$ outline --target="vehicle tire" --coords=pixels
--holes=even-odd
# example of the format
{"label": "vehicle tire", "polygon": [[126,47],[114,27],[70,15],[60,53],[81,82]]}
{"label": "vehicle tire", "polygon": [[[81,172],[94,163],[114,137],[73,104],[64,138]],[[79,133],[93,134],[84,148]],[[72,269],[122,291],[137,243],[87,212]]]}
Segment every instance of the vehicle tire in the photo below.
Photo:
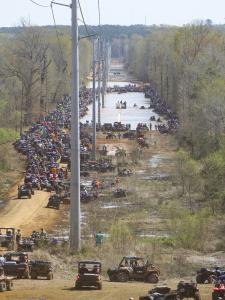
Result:
{"label": "vehicle tire", "polygon": [[33,280],[37,279],[37,274],[35,272],[31,272],[30,276],[31,274],[31,279]]}
{"label": "vehicle tire", "polygon": [[29,192],[28,198],[31,199],[31,194]]}
{"label": "vehicle tire", "polygon": [[52,280],[53,278],[53,274],[54,273],[50,272],[47,274],[47,280]]}
{"label": "vehicle tire", "polygon": [[197,274],[196,278],[196,282],[199,284],[203,284],[204,282],[203,278],[201,274]]}
{"label": "vehicle tire", "polygon": [[120,272],[117,276],[117,281],[120,282],[127,282],[129,279],[129,275],[125,272]]}
{"label": "vehicle tire", "polygon": [[97,287],[99,289],[97,290],[102,290],[102,283],[103,282],[99,283]]}
{"label": "vehicle tire", "polygon": [[212,292],[212,300],[218,300],[219,296],[220,296],[219,293],[215,292]]}
{"label": "vehicle tire", "polygon": [[201,300],[200,293],[198,292],[197,291],[194,295],[194,300]]}
{"label": "vehicle tire", "polygon": [[1,282],[3,283],[0,283],[0,292],[2,292],[6,291],[6,286],[5,282]]}
{"label": "vehicle tire", "polygon": [[141,296],[140,295],[139,300],[150,300],[151,299],[150,296]]}
{"label": "vehicle tire", "polygon": [[75,289],[77,290],[81,289],[81,285],[77,283],[75,285]]}
{"label": "vehicle tire", "polygon": [[21,197],[18,193],[18,199],[21,199]]}
{"label": "vehicle tire", "polygon": [[9,282],[7,282],[6,287],[7,291],[11,291],[13,288],[13,282],[11,281]]}
{"label": "vehicle tire", "polygon": [[117,280],[117,274],[110,274],[109,276],[109,280],[112,282],[116,282]]}
{"label": "vehicle tire", "polygon": [[34,195],[34,190],[33,191],[32,189],[31,194]]}
{"label": "vehicle tire", "polygon": [[154,274],[149,274],[146,279],[147,282],[149,283],[153,283],[154,284],[158,283],[159,279],[157,274],[153,273]]}

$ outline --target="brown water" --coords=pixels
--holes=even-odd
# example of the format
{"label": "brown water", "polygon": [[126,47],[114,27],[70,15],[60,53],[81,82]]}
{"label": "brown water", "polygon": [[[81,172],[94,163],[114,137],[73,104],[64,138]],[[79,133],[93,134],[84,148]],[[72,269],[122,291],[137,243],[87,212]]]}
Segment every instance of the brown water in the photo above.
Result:
{"label": "brown water", "polygon": [[[131,124],[131,129],[136,129],[137,123],[146,123],[149,125],[151,116],[160,117],[155,113],[154,113],[152,109],[148,109],[150,104],[150,100],[145,98],[143,93],[129,93],[124,93],[120,94],[116,93],[107,93],[105,101],[105,108],[101,108],[101,124],[108,123],[121,122],[127,124]],[[116,109],[116,103],[121,100],[127,102],[127,109]],[[81,120],[84,122],[88,121],[91,122],[92,118],[92,104],[89,108],[88,114]],[[108,87],[113,87],[114,85],[121,86],[125,86],[132,83],[126,82],[108,82]],[[155,124],[159,124],[157,122],[151,121],[152,125],[152,130],[156,129],[155,128]],[[141,106],[143,106],[147,109],[140,109]],[[97,103],[96,101],[96,115],[97,113]],[[133,107],[135,103],[138,107]],[[96,120],[97,122],[97,115]]]}

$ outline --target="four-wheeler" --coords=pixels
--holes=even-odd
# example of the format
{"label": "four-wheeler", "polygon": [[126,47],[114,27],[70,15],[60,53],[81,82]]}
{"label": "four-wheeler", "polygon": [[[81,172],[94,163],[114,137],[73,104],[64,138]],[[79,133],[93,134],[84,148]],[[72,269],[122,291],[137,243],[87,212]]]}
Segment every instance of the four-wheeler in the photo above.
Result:
{"label": "four-wheeler", "polygon": [[60,207],[61,200],[59,196],[55,194],[51,196],[50,196],[48,201],[47,208],[52,208],[59,209]]}
{"label": "four-wheeler", "polygon": [[131,169],[123,168],[125,169],[119,169],[118,167],[118,176],[123,177],[127,176],[131,176],[133,173]]}
{"label": "four-wheeler", "polygon": [[178,293],[177,295],[176,291],[172,291],[169,287],[165,286],[158,286],[154,288],[150,290],[149,289],[148,295],[144,296],[140,296],[139,299],[140,300],[179,300]]}
{"label": "four-wheeler", "polygon": [[22,199],[20,198],[25,197],[31,198],[32,193],[31,189],[25,186],[26,185],[21,185],[19,186],[18,187],[18,199]]}
{"label": "four-wheeler", "polygon": [[37,260],[33,260],[29,262],[30,272],[31,279],[36,279],[39,277],[46,277],[47,280],[52,280],[53,278],[53,270],[51,262],[47,261]]}
{"label": "four-wheeler", "polygon": [[225,300],[225,284],[221,282],[222,283],[219,283],[215,284],[215,286],[212,293],[212,300]]}
{"label": "four-wheeler", "polygon": [[4,271],[2,267],[0,267],[0,292],[3,292],[7,290],[7,291],[11,291],[13,287],[13,277],[8,277],[4,275]]}
{"label": "four-wheeler", "polygon": [[76,279],[75,286],[76,289],[80,289],[82,287],[92,286],[95,287],[100,290],[102,289],[101,268],[102,270],[101,262],[95,261],[91,261],[88,260],[84,261],[80,261],[78,264],[78,274]]}
{"label": "four-wheeler", "polygon": [[6,249],[8,250],[16,250],[16,229],[14,228],[0,228],[0,247],[8,248]]}
{"label": "four-wheeler", "polygon": [[198,270],[197,269],[196,282],[200,284],[208,283],[212,283],[215,278],[215,272],[212,270],[210,270],[206,268],[200,268],[202,269]]}
{"label": "four-wheeler", "polygon": [[119,198],[126,197],[126,190],[121,188],[118,188],[114,190],[113,193],[114,197]]}
{"label": "four-wheeler", "polygon": [[177,286],[177,290],[171,290],[169,287],[165,286],[159,286],[152,289],[148,292],[148,295],[139,297],[139,300],[181,300],[185,298],[192,298],[195,300],[200,300],[200,294],[196,283],[192,282],[188,282],[180,281]]}
{"label": "four-wheeler", "polygon": [[3,266],[4,270],[6,276],[10,276],[17,277],[18,279],[25,278],[23,279],[28,279],[29,277],[29,269],[28,258],[28,254],[24,252],[9,252],[4,255],[5,259],[5,262]]}
{"label": "four-wheeler", "polygon": [[193,282],[190,282],[180,281],[177,286],[177,292],[181,300],[185,298],[193,298],[195,300],[201,300],[201,299],[198,287],[197,288],[197,283]]}
{"label": "four-wheeler", "polygon": [[20,239],[20,240],[17,247],[17,251],[22,252],[33,252],[34,247],[34,243],[33,239],[29,238],[22,238],[24,239]]}
{"label": "four-wheeler", "polygon": [[148,262],[148,259],[146,262],[143,257],[129,256],[125,256],[121,261],[118,267],[109,268],[107,272],[107,273],[109,277],[110,281],[126,282],[129,280],[136,280],[145,281],[151,283],[158,283],[160,271],[159,268]]}

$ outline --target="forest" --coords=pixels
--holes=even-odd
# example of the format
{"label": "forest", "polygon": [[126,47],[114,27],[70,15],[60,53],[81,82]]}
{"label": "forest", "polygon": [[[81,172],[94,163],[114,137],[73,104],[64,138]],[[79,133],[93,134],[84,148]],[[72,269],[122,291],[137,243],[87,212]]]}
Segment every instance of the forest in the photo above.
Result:
{"label": "forest", "polygon": [[[177,169],[178,177],[182,187],[182,193],[187,201],[191,211],[195,210],[196,204],[201,202],[201,206],[210,208],[212,214],[225,209],[225,148],[224,129],[225,107],[225,35],[223,26],[213,26],[209,20],[205,22],[199,22],[181,27],[157,26],[146,27],[141,25],[127,26],[102,26],[103,35],[111,41],[112,57],[124,57],[128,70],[136,76],[141,81],[150,83],[177,114],[180,122],[179,130],[176,134],[179,147],[177,158]],[[63,94],[70,94],[71,68],[70,64],[71,50],[70,31],[68,26],[61,26],[57,28],[57,33],[51,26],[41,27],[34,27],[29,24],[23,23],[19,29],[7,31],[3,27],[0,32],[0,144],[15,139],[23,127],[38,119],[53,107],[55,102],[61,98]],[[81,39],[80,44],[80,83],[84,83],[91,69],[91,59],[92,55],[91,44],[88,39]],[[89,26],[90,31],[98,31],[97,27]],[[83,28],[81,25],[79,35],[84,36]]]}
{"label": "forest", "polygon": [[179,147],[177,173],[182,186],[182,195],[186,195],[189,209],[193,212],[196,206],[209,208],[213,214],[225,210],[225,190],[224,186],[225,176],[225,147],[224,132],[225,110],[225,35],[221,28],[213,25],[209,22],[199,22],[178,28],[162,28],[152,33],[148,36],[133,35],[129,42],[128,50],[126,54],[126,59],[129,70],[143,82],[150,82],[160,95],[171,107],[176,113],[180,122],[179,129],[176,135]]}
{"label": "forest", "polygon": [[[70,93],[71,71],[70,56],[71,58],[71,38],[69,32],[40,27],[34,27],[29,24],[23,23],[19,29],[13,32],[0,34],[0,127],[9,127],[17,131],[23,125],[29,125],[30,123],[46,113],[57,100],[61,99],[62,95]],[[90,71],[91,59],[91,43],[86,39],[82,39],[79,44],[80,50],[80,79],[81,83],[85,80]]]}

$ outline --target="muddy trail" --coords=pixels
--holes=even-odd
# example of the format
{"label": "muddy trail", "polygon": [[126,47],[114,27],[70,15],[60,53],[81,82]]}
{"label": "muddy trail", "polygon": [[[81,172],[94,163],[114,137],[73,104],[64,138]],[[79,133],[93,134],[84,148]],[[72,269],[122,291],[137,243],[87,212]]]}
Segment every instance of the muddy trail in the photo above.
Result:
{"label": "muddy trail", "polygon": [[[118,169],[106,173],[90,172],[89,178],[81,177],[81,183],[91,188],[92,179],[98,179],[106,184],[107,188],[99,190],[99,199],[86,203],[82,203],[81,208],[82,251],[76,256],[72,256],[66,251],[57,253],[56,249],[44,249],[44,258],[52,261],[55,273],[54,281],[38,280],[15,280],[15,291],[1,294],[1,299],[69,299],[85,300],[90,299],[106,300],[117,299],[125,300],[131,297],[138,299],[140,295],[145,295],[153,285],[139,282],[115,283],[107,281],[106,269],[111,265],[118,264],[121,255],[114,255],[113,249],[108,248],[107,240],[110,234],[110,228],[116,221],[121,220],[128,226],[135,237],[134,242],[142,241],[142,247],[136,247],[138,255],[149,257],[158,265],[162,266],[162,273],[160,277],[160,284],[167,284],[174,288],[179,280],[178,273],[182,279],[183,274],[187,274],[189,280],[194,278],[195,265],[213,263],[225,263],[221,258],[221,254],[202,257],[201,253],[195,253],[191,251],[175,251],[158,248],[156,244],[149,244],[149,239],[170,238],[171,234],[168,229],[167,221],[161,213],[160,206],[169,204],[177,194],[176,181],[176,165],[177,143],[175,136],[168,134],[161,134],[155,130],[147,131],[145,136],[148,147],[138,151],[137,142],[133,140],[125,139],[118,136],[114,139],[108,139],[99,131],[97,135],[97,149],[106,144],[110,158],[115,165],[120,164],[125,167],[132,169],[132,176],[118,177]],[[50,193],[36,190],[31,199],[17,199],[17,185],[10,192],[8,201],[0,211],[0,226],[20,228],[24,237],[30,235],[33,230],[39,230],[43,227],[52,236],[69,238],[69,206],[61,205],[59,210],[46,208]],[[134,128],[138,122],[147,122],[154,113],[151,109],[141,111],[134,108],[134,103],[141,105],[148,105],[147,100],[143,98],[143,93],[120,95],[115,93],[107,95],[106,102],[106,109],[102,111],[103,120],[108,121],[108,114],[114,122],[120,120],[124,123],[131,122]],[[89,289],[81,291],[74,290],[74,279],[76,275],[76,263],[79,258],[93,258],[102,260],[104,272],[103,291],[97,291]],[[126,99],[130,110],[127,114],[116,110],[115,103],[121,99]],[[212,285],[201,285],[200,290],[203,300],[211,299]],[[101,248],[96,247],[94,236],[100,229],[105,235],[105,242]],[[127,193],[125,198],[114,198],[113,193],[116,187],[124,188]],[[114,156],[119,147],[127,151],[125,160]],[[43,258],[38,251],[31,254],[31,258]],[[91,106],[89,112],[84,121],[90,120]],[[127,248],[123,254],[128,255],[131,250]],[[120,80],[129,79],[124,74]],[[167,279],[173,277],[177,279]]]}

